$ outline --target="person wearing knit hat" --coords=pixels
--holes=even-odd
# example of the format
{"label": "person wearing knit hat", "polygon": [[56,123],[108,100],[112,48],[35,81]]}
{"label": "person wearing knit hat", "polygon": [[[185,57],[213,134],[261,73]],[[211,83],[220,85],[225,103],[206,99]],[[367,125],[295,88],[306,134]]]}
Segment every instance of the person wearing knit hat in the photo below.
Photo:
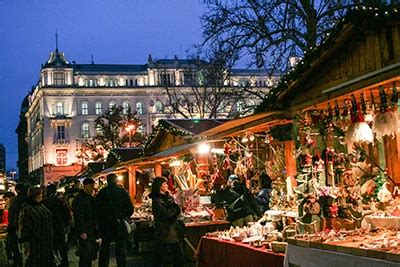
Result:
{"label": "person wearing knit hat", "polygon": [[156,239],[156,252],[153,261],[153,266],[163,266],[163,263],[165,252],[170,250],[173,258],[174,266],[184,266],[185,259],[185,255],[183,250],[182,241],[184,237],[184,223],[178,219],[181,215],[181,209],[170,194],[169,191],[167,182],[168,180],[164,177],[155,177],[152,184],[152,190],[151,194],[152,202],[152,210],[154,217],[154,231]]}

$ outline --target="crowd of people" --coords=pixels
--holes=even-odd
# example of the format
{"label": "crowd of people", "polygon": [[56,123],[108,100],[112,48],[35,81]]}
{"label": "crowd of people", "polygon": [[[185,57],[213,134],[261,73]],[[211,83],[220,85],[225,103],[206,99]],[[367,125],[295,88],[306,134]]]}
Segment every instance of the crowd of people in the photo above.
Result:
{"label": "crowd of people", "polygon": [[[98,266],[103,267],[109,265],[111,242],[115,242],[115,255],[118,266],[127,266],[126,260],[128,237],[128,230],[125,222],[134,212],[132,201],[127,191],[119,184],[115,174],[108,174],[107,179],[107,186],[102,187],[96,194],[94,180],[90,178],[83,179],[82,185],[78,182],[73,183],[65,193],[58,192],[56,185],[51,184],[46,187],[33,186],[28,188],[19,183],[15,186],[16,195],[10,192],[5,193],[0,201],[0,224],[7,225],[7,256],[14,266],[68,266],[68,252],[73,246],[76,250],[75,254],[79,257],[79,267],[92,266],[92,261],[98,259]],[[154,235],[156,243],[156,252],[153,261],[153,266],[163,266],[167,254],[172,255],[173,266],[184,266],[185,260],[183,241],[185,228],[181,216],[181,209],[170,192],[168,179],[164,177],[155,177],[151,186],[152,210],[154,217]],[[233,226],[241,227],[260,218],[269,207],[272,179],[263,171],[258,176],[258,189],[256,193],[249,190],[237,175],[229,175],[226,184],[222,186],[214,184],[210,193],[212,201],[218,206],[224,207],[227,212],[227,218]]]}
{"label": "crowd of people", "polygon": [[16,194],[4,194],[0,206],[0,224],[7,226],[7,257],[13,266],[36,266],[40,267],[69,266],[68,257],[68,250],[76,245],[76,254],[79,258],[79,266],[92,266],[92,261],[98,258],[98,263],[101,267],[109,265],[110,253],[110,242],[116,242],[116,258],[118,266],[126,266],[126,257],[128,234],[123,220],[133,215],[134,208],[128,192],[119,185],[115,174],[108,174],[107,179],[107,186],[103,187],[95,196],[94,192],[95,181],[89,177],[83,180],[82,186],[76,183],[64,193],[58,192],[55,185],[51,184],[46,187],[34,186],[27,188],[24,184],[18,183],[15,187]]}

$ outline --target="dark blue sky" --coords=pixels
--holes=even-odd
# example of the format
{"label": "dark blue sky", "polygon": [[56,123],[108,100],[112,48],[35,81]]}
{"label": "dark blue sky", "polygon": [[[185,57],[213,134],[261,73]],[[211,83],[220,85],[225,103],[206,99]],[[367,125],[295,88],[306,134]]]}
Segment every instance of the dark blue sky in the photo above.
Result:
{"label": "dark blue sky", "polygon": [[201,36],[200,17],[204,10],[200,0],[18,0],[0,0],[0,88],[1,92],[0,103],[0,143],[5,144],[7,155],[7,169],[16,168],[17,154],[17,137],[15,133],[19,118],[19,111],[22,100],[39,78],[40,65],[47,60],[50,53],[55,47],[55,33],[57,28],[59,36],[59,48],[70,62],[74,60],[78,63],[90,63],[92,54],[96,63],[107,63],[144,64],[150,52],[154,58],[171,58],[175,55],[185,56],[188,49],[201,42]]}

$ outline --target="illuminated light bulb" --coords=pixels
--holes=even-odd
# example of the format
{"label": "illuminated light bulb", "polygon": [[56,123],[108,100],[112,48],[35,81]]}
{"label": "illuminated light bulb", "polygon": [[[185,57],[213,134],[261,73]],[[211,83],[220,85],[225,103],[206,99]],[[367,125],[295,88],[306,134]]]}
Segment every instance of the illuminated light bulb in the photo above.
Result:
{"label": "illuminated light bulb", "polygon": [[247,137],[248,136],[244,136],[241,141],[243,142],[241,143],[247,143],[249,141]]}
{"label": "illuminated light bulb", "polygon": [[200,144],[197,148],[198,153],[201,154],[205,154],[210,152],[210,146],[207,144]]}
{"label": "illuminated light bulb", "polygon": [[139,179],[136,183],[138,186],[140,183]]}

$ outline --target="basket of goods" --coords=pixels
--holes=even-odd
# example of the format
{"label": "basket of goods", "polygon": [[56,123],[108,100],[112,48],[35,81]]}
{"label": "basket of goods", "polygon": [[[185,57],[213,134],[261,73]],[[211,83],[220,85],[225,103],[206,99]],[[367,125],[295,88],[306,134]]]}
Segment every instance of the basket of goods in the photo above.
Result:
{"label": "basket of goods", "polygon": [[270,246],[273,252],[280,253],[284,253],[286,250],[287,243],[285,242],[272,241],[270,244]]}

